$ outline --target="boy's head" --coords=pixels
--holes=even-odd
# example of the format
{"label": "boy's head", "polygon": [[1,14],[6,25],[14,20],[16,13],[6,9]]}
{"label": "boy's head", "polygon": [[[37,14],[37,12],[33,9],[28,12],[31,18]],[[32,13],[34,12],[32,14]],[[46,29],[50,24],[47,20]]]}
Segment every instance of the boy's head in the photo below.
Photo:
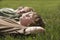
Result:
{"label": "boy's head", "polygon": [[22,25],[27,26],[40,26],[44,27],[45,24],[44,23],[42,19],[39,15],[36,14],[36,12],[29,12],[24,14],[20,17],[20,21]]}
{"label": "boy's head", "polygon": [[32,11],[34,11],[33,8],[29,7],[25,6],[27,7],[19,7],[16,11],[16,13],[21,14],[26,13]]}

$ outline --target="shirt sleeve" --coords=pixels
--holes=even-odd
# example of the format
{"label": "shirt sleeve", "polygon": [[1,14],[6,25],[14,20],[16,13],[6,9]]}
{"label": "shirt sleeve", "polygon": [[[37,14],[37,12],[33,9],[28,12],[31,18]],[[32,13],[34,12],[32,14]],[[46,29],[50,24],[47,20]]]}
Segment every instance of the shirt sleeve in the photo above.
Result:
{"label": "shirt sleeve", "polygon": [[24,34],[24,29],[26,28],[16,23],[16,21],[15,21],[11,19],[12,20],[8,19],[0,19],[0,33],[17,33]]}

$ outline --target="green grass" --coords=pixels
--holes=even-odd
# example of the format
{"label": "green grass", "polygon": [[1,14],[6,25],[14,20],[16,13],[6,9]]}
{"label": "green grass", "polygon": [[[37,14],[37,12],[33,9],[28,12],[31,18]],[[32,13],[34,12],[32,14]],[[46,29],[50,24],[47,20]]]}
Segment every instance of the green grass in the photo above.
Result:
{"label": "green grass", "polygon": [[7,7],[16,9],[17,7],[22,6],[29,6],[34,8],[38,14],[42,16],[42,17],[46,23],[45,30],[46,28],[46,33],[44,34],[41,33],[40,35],[35,35],[35,37],[31,35],[32,36],[17,36],[15,37],[7,35],[4,37],[6,38],[0,37],[0,40],[60,40],[60,0],[3,0],[1,1],[0,2],[0,8]]}

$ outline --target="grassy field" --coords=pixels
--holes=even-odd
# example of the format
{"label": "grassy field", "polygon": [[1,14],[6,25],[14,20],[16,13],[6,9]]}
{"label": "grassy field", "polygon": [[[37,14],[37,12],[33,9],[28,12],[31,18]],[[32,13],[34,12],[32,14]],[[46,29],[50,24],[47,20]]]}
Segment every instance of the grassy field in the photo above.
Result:
{"label": "grassy field", "polygon": [[41,33],[41,34],[33,36],[32,35],[28,36],[19,36],[19,35],[15,37],[7,35],[4,37],[6,38],[0,37],[0,40],[60,40],[60,0],[0,0],[0,8],[1,8],[5,7],[3,8],[7,7],[16,9],[17,7],[22,6],[29,6],[34,8],[38,14],[42,16],[42,17],[46,23],[45,30],[46,28],[46,33],[44,34]]}

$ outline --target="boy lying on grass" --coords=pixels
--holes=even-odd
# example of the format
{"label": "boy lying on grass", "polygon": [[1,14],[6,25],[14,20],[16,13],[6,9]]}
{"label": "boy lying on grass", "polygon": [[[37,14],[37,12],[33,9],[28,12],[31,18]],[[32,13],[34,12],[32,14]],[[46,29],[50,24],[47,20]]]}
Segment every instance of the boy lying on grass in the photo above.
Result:
{"label": "boy lying on grass", "polygon": [[46,30],[42,27],[44,27],[44,23],[41,17],[37,15],[37,13],[30,7],[20,7],[16,10],[15,10],[11,8],[4,8],[0,9],[0,33],[9,33],[9,34],[13,33],[17,33],[18,35],[18,33],[26,35],[30,34],[41,33],[39,32],[44,32]]}

